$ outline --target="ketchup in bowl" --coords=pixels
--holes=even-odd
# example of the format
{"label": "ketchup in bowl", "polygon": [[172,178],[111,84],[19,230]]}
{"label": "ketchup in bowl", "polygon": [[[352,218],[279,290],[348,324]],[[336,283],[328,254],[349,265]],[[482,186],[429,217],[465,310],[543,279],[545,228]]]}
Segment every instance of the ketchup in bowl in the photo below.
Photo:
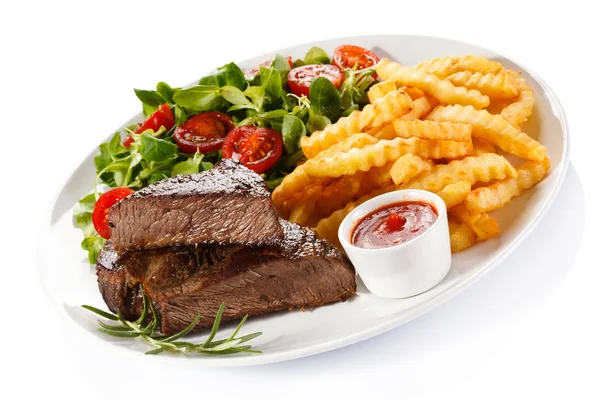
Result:
{"label": "ketchup in bowl", "polygon": [[359,220],[352,233],[351,243],[355,246],[368,249],[384,248],[393,246],[404,243],[422,234],[430,227],[434,224],[438,217],[437,210],[431,205],[425,202],[413,201],[405,201],[398,203],[392,204],[376,210]]}

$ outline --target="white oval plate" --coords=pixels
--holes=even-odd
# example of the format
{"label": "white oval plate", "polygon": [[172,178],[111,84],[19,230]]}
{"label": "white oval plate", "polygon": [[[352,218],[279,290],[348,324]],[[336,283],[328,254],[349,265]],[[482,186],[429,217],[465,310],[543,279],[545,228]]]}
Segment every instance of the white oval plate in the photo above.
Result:
{"label": "white oval plate", "polygon": [[[400,325],[438,306],[466,288],[498,264],[525,239],[546,212],[558,191],[565,175],[567,163],[567,125],[561,106],[549,87],[527,68],[493,52],[470,44],[432,37],[386,35],[342,38],[297,46],[264,55],[239,63],[242,68],[249,68],[271,58],[277,53],[301,58],[312,45],[323,47],[330,55],[336,46],[348,43],[369,48],[381,57],[387,57],[407,65],[412,65],[423,60],[441,56],[477,54],[499,61],[507,67],[521,70],[533,88],[537,102],[532,117],[522,129],[546,145],[553,167],[546,179],[523,196],[514,200],[504,209],[494,214],[500,220],[501,236],[454,256],[450,273],[439,285],[427,292],[411,298],[395,300],[379,298],[369,293],[359,279],[357,295],[347,301],[305,311],[281,312],[249,319],[241,333],[260,331],[265,333],[251,343],[263,353],[258,355],[238,354],[222,357],[164,355],[156,356],[164,362],[198,366],[252,365],[282,361],[324,352],[375,336]],[[49,298],[61,315],[71,322],[65,325],[80,332],[90,339],[90,345],[101,345],[117,350],[123,357],[137,355],[147,348],[140,342],[109,337],[97,332],[96,317],[80,308],[80,304],[89,304],[106,309],[97,288],[94,269],[87,264],[86,255],[79,245],[82,235],[73,222],[72,209],[77,200],[90,191],[95,172],[93,162],[95,148],[75,170],[60,190],[42,227],[39,243],[39,266],[41,277]],[[219,333],[225,336],[232,332],[233,327],[227,324]],[[141,120],[140,114],[122,126]],[[200,340],[207,334],[200,334],[195,340]]]}

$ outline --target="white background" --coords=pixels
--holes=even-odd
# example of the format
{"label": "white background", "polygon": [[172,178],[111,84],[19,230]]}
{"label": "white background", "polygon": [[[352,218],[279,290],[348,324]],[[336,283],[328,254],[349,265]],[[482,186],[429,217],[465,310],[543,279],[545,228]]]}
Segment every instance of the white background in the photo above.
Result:
{"label": "white background", "polygon": [[[33,398],[89,399],[114,398],[216,398],[220,395],[241,398],[335,397],[480,399],[539,398],[600,399],[600,289],[598,185],[600,93],[599,13],[584,2],[519,2],[449,1],[381,2],[278,1],[210,2],[97,2],[4,2],[0,9],[1,131],[1,237],[3,278],[0,282],[2,315],[0,397],[8,399]],[[524,245],[493,272],[442,307],[398,329],[350,347],[295,361],[251,368],[176,371],[147,356],[128,364],[106,357],[96,348],[84,347],[62,330],[62,323],[47,304],[36,272],[35,241],[39,223],[54,193],[85,153],[140,108],[131,88],[151,88],[159,79],[177,85],[187,84],[218,65],[293,45],[338,36],[381,33],[433,35],[462,40],[493,49],[527,65],[552,87],[566,110],[571,130],[571,166],[563,189],[549,214]]]}

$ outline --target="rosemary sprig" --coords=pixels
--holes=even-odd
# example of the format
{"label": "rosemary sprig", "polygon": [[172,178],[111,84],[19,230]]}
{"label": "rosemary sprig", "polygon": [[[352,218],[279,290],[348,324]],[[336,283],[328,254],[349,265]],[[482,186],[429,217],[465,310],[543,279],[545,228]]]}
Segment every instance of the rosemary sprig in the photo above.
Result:
{"label": "rosemary sprig", "polygon": [[[141,338],[154,348],[144,354],[159,354],[165,351],[181,353],[196,353],[216,355],[223,355],[241,352],[254,353],[261,353],[261,351],[252,349],[250,345],[240,345],[261,335],[262,331],[239,337],[236,336],[247,319],[248,315],[244,317],[230,337],[222,340],[214,340],[219,328],[224,308],[224,303],[221,304],[214,321],[210,334],[206,341],[200,344],[195,344],[178,340],[190,332],[196,325],[200,319],[200,314],[183,330],[171,336],[164,336],[154,333],[160,323],[160,318],[155,308],[142,291],[143,308],[140,317],[134,322],[125,320],[121,312],[115,315],[88,305],[82,305],[83,308],[111,321],[120,322],[120,325],[107,324],[98,318],[99,330],[105,334],[122,338]],[[152,313],[152,319],[148,322],[148,312]]]}

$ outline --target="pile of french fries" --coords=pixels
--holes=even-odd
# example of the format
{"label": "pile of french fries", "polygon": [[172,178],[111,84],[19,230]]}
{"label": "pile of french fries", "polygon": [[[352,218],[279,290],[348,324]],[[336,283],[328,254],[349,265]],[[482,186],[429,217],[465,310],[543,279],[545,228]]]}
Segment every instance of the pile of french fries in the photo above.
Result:
{"label": "pile of french fries", "polygon": [[[307,160],[286,177],[273,193],[273,202],[281,217],[312,228],[321,236],[338,245],[337,231],[344,217],[358,205],[378,195],[396,190],[414,188],[434,192],[443,198],[449,211],[449,224],[452,252],[459,252],[499,234],[498,222],[487,213],[500,208],[542,180],[550,168],[545,147],[521,130],[520,126],[531,115],[535,101],[532,90],[517,71],[506,69],[499,63],[479,56],[437,58],[409,67],[383,59],[374,67],[382,81],[373,86],[368,93],[370,104],[320,131],[302,139],[301,144]],[[515,168],[502,154],[512,154],[525,161]]]}

